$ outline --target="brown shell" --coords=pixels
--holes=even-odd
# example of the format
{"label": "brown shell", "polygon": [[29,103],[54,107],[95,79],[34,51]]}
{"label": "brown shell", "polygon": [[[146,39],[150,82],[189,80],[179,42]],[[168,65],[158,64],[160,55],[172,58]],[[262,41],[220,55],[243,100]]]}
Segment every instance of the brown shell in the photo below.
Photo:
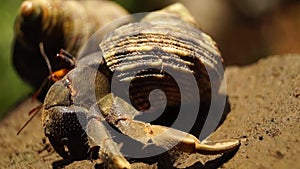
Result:
{"label": "brown shell", "polygon": [[[183,6],[179,7],[182,8],[177,16],[172,9],[166,8],[164,11],[151,13],[139,22],[131,23],[121,27],[108,34],[100,44],[106,64],[113,74],[113,79],[123,83],[129,87],[129,93],[130,99],[134,106],[139,110],[148,110],[151,106],[148,98],[151,91],[158,89],[162,90],[167,98],[167,106],[174,106],[186,103],[192,103],[196,94],[195,89],[192,85],[191,76],[195,78],[201,99],[201,103],[209,103],[211,98],[211,84],[218,87],[222,78],[222,59],[214,41],[197,27],[192,17],[188,14]],[[152,98],[152,104],[159,106],[166,103],[163,95],[158,95],[154,94]],[[208,70],[215,76],[209,77]],[[128,94],[126,87],[122,92]],[[111,92],[115,92],[113,86]]]}
{"label": "brown shell", "polygon": [[39,43],[43,42],[45,52],[49,59],[53,70],[54,71],[64,68],[67,66],[61,63],[63,62],[55,57],[60,51],[62,48],[76,57],[80,49],[92,34],[104,25],[121,16],[127,15],[127,13],[124,9],[113,2],[107,1],[75,1],[53,0],[26,0],[21,4],[15,23],[15,37],[13,47],[13,62],[14,66],[21,78],[30,84],[36,89],[40,87],[42,82],[50,75],[45,61],[40,52]]}

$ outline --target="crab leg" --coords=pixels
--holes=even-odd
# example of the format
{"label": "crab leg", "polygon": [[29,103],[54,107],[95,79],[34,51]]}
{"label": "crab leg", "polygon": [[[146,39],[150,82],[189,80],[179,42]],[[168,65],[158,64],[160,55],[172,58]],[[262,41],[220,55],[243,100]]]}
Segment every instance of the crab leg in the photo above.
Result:
{"label": "crab leg", "polygon": [[111,93],[100,100],[99,105],[106,121],[118,128],[122,133],[142,143],[146,146],[153,144],[160,147],[164,148],[168,150],[174,147],[181,151],[190,153],[215,154],[223,153],[237,148],[240,144],[239,140],[223,140],[215,142],[205,142],[201,143],[197,138],[192,135],[182,131],[167,127],[158,125],[153,125],[139,121],[133,120],[135,115],[140,113],[122,99],[114,97]]}
{"label": "crab leg", "polygon": [[86,131],[89,137],[90,142],[91,142],[99,146],[100,146],[99,158],[100,157],[102,157],[102,161],[103,159],[107,165],[108,163],[108,168],[121,169],[129,169],[131,168],[130,164],[123,156],[120,151],[120,146],[115,143],[112,138],[110,134],[104,124],[105,122],[102,116],[98,114],[96,115],[90,115],[89,120]]}

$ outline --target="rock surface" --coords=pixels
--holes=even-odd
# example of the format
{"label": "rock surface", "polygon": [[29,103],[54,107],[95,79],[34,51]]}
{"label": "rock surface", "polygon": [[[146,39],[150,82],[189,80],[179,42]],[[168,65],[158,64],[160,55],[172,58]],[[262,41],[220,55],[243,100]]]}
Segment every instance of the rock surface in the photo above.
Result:
{"label": "rock surface", "polygon": [[[231,111],[222,125],[211,136],[208,140],[213,140],[229,138],[234,138],[241,139],[242,143],[238,151],[234,154],[226,154],[222,156],[211,156],[195,155],[185,156],[187,158],[176,161],[176,166],[182,168],[182,167],[191,166],[190,168],[252,168],[300,168],[300,161],[299,157],[300,151],[300,86],[300,55],[287,55],[283,56],[272,56],[261,60],[254,64],[242,67],[228,67],[225,72],[227,83],[227,92],[231,107]],[[28,98],[20,104],[0,122],[0,155],[2,158],[0,162],[0,168],[51,168],[51,163],[61,158],[52,150],[44,136],[41,126],[40,114],[31,121],[21,134],[17,136],[16,133],[29,117],[27,114],[31,109],[39,104],[38,102],[33,102]],[[64,168],[93,168],[94,164],[86,160],[73,163]],[[135,163],[132,168],[158,168],[155,164],[149,165],[142,163]]]}
{"label": "rock surface", "polygon": [[224,164],[224,168],[300,168],[300,161],[299,157],[300,151],[300,75],[300,55],[287,55],[285,56],[274,56],[263,59],[252,65],[244,67],[231,67],[226,70],[227,86],[227,92],[231,106],[231,111],[224,122],[211,137],[211,139],[232,138],[242,138],[242,145],[236,154],[228,163]]}

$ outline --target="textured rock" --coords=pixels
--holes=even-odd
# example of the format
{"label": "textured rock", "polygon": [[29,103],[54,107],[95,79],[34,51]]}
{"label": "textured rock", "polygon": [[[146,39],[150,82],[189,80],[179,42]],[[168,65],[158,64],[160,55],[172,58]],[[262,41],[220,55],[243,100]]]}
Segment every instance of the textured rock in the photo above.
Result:
{"label": "textured rock", "polygon": [[[243,67],[228,67],[225,72],[227,83],[227,92],[231,107],[231,111],[222,125],[211,136],[208,140],[213,140],[229,138],[238,138],[242,140],[242,144],[238,151],[234,154],[227,154],[220,156],[186,155],[186,157],[176,161],[177,167],[181,167],[189,166],[193,164],[192,168],[214,168],[218,167],[225,168],[296,168],[300,166],[300,161],[298,157],[300,153],[299,141],[300,135],[299,129],[300,127],[300,55],[287,55],[283,56],[272,56],[261,60],[254,64]],[[1,168],[51,168],[51,162],[61,159],[49,146],[44,138],[39,117],[35,117],[19,136],[16,135],[17,131],[28,118],[27,112],[39,103],[27,99],[20,104],[0,122],[0,155],[2,159],[0,163]],[[79,161],[71,164],[64,168],[91,168],[94,164],[88,161]],[[156,163],[149,165],[142,163],[135,163],[132,168],[157,168]]]}
{"label": "textured rock", "polygon": [[299,128],[300,130],[300,55],[288,55],[284,56],[274,56],[263,59],[252,65],[244,67],[231,67],[226,70],[227,86],[227,92],[231,106],[231,111],[222,125],[212,136],[211,139],[232,138],[242,138],[242,144],[239,150],[236,154],[228,163],[224,164],[224,168],[289,168],[300,167],[300,159],[298,158],[300,153],[299,141],[300,135]]}

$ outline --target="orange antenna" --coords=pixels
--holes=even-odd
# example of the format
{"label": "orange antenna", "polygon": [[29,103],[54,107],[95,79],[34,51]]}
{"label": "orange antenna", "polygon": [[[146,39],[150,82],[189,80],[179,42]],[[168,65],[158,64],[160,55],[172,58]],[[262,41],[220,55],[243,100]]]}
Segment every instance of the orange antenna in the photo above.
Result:
{"label": "orange antenna", "polygon": [[[23,129],[27,126],[32,119],[36,116],[43,106],[43,104],[41,104],[31,110],[28,114],[29,115],[33,114],[19,130],[17,133],[17,135],[19,135]],[[52,70],[50,62],[47,55],[46,54],[44,50],[44,47],[43,42],[40,42],[39,45],[40,52],[43,57],[45,60],[50,74],[52,74]],[[42,89],[45,87],[47,82],[49,82],[49,77],[47,77],[43,82],[39,89],[33,94],[32,99],[32,100],[36,99],[39,94],[40,94]]]}
{"label": "orange antenna", "polygon": [[19,130],[17,133],[17,135],[19,135],[23,129],[27,126],[32,119],[36,116],[43,106],[43,104],[41,104],[31,110],[29,113],[30,116],[33,112],[34,113],[26,122]]}
{"label": "orange antenna", "polygon": [[[66,51],[62,49],[61,49],[59,54],[56,55],[59,57],[60,57],[69,63],[70,67],[69,69],[65,68],[54,72],[52,70],[51,64],[48,57],[45,52],[43,42],[40,42],[39,45],[40,52],[44,59],[47,65],[48,70],[50,75],[47,77],[45,79],[38,90],[33,94],[32,99],[32,100],[37,98],[37,96],[41,93],[42,89],[46,86],[47,82],[50,83],[50,80],[57,81],[61,79],[69,70],[75,67],[76,61],[74,57]],[[28,113],[29,115],[33,114],[26,122],[17,133],[17,135],[19,135],[21,131],[25,128],[34,117],[35,116],[36,116],[43,106],[43,104],[40,104],[40,105],[34,108]],[[74,94],[74,90],[72,90],[73,92]]]}
{"label": "orange antenna", "polygon": [[49,75],[43,82],[40,87],[34,94],[32,98],[35,99],[41,92],[45,86],[51,82],[51,80],[54,82],[58,81],[64,77],[70,70],[74,68],[76,64],[76,60],[74,56],[67,52],[66,50],[62,49],[60,51],[56,56],[58,58],[62,59],[68,66],[59,70],[53,72],[49,58],[46,54],[44,48],[43,42],[40,42],[39,44],[40,52],[44,59],[47,65],[49,71]]}

